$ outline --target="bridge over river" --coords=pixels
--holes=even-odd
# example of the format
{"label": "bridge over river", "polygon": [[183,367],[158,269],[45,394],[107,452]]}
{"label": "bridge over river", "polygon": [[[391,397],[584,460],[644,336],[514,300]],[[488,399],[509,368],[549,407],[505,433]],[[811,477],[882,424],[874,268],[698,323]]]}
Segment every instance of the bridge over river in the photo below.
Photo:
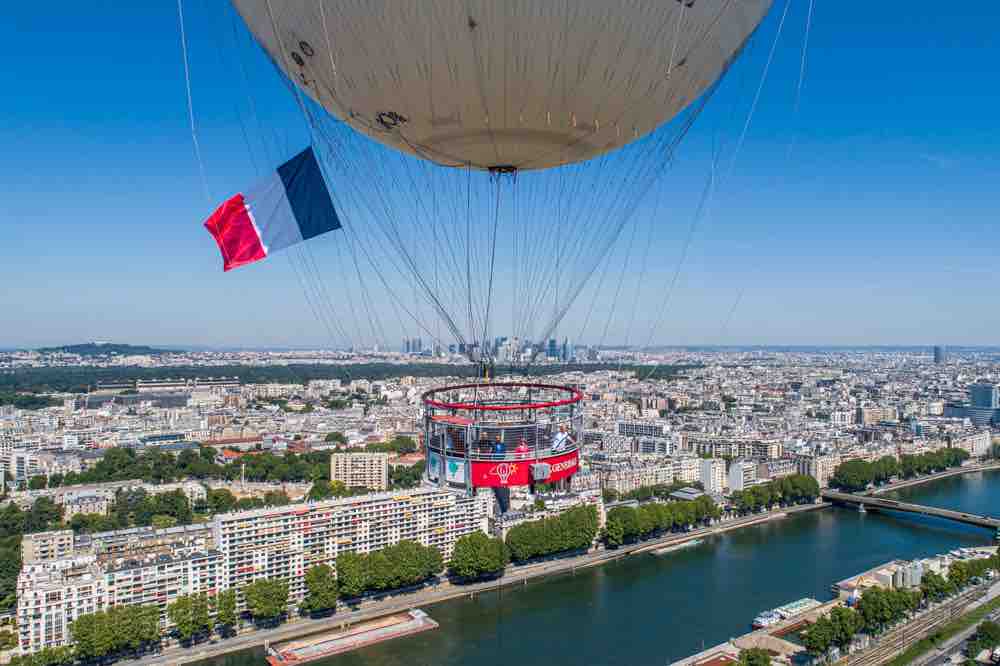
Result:
{"label": "bridge over river", "polygon": [[937,517],[994,530],[995,535],[1000,539],[1000,519],[934,507],[897,501],[869,495],[843,493],[825,489],[821,494],[824,499],[836,503],[847,504],[864,507],[866,510],[870,508],[906,512]]}

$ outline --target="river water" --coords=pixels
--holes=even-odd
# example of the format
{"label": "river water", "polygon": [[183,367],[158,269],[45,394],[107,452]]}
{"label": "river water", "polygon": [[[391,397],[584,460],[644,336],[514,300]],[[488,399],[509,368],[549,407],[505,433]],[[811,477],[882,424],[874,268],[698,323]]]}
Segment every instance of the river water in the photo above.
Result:
{"label": "river water", "polygon": [[[863,515],[849,509],[836,507],[807,513],[709,538],[703,544],[660,556],[647,554],[501,591],[426,607],[441,628],[312,663],[316,666],[361,666],[486,665],[551,666],[566,664],[623,665],[663,665],[746,632],[754,615],[762,611],[808,595],[823,601],[831,599],[830,584],[892,559],[928,556],[962,546],[991,544],[993,536],[986,530],[916,515],[871,512]],[[1000,512],[1000,471],[948,478],[892,494],[898,499],[981,514]],[[197,666],[263,666],[263,651],[257,648],[202,662]]]}

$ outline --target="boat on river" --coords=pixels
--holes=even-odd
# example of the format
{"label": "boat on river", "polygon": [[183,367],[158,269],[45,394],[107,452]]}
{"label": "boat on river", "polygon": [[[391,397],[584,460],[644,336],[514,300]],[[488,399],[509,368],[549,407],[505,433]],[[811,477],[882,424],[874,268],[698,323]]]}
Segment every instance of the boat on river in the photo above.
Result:
{"label": "boat on river", "polygon": [[753,628],[758,629],[767,627],[800,614],[804,613],[820,606],[821,602],[811,598],[802,598],[771,610],[765,611],[756,616],[752,623]]}
{"label": "boat on river", "polygon": [[681,543],[668,546],[654,550],[653,553],[657,555],[663,555],[683,549],[697,546],[704,543],[704,539],[698,538]]}
{"label": "boat on river", "polygon": [[334,630],[295,640],[280,645],[267,648],[266,660],[269,666],[291,666],[321,659],[396,638],[434,629],[438,627],[437,623],[421,610],[412,609],[406,612],[394,614],[363,622],[344,629]]}

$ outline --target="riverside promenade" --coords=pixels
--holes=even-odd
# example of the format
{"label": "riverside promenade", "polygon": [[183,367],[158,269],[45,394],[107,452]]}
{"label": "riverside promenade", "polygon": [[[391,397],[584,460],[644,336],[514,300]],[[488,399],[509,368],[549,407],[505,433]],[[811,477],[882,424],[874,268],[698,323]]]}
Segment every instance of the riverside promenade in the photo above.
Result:
{"label": "riverside promenade", "polygon": [[148,666],[169,666],[195,662],[237,651],[305,636],[370,620],[418,607],[422,608],[455,598],[470,597],[504,588],[527,585],[532,581],[555,575],[566,574],[656,549],[780,519],[792,514],[828,508],[828,503],[816,503],[787,508],[720,522],[708,527],[700,528],[610,550],[601,548],[580,555],[509,567],[508,571],[502,578],[466,585],[455,585],[446,580],[418,590],[387,594],[351,607],[344,605],[332,616],[319,619],[296,617],[277,627],[268,629],[245,628],[240,634],[229,639],[203,643],[191,647],[173,646],[164,649],[160,654],[147,656],[136,662]]}

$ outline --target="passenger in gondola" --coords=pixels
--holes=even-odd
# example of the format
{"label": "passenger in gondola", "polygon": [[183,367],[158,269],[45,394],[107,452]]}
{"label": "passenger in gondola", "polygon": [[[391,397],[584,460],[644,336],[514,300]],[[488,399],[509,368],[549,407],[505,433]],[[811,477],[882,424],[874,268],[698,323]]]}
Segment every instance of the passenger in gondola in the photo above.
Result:
{"label": "passenger in gondola", "polygon": [[555,435],[552,442],[551,449],[554,452],[558,452],[563,450],[568,446],[569,436],[564,425],[560,425],[559,431]]}
{"label": "passenger in gondola", "polygon": [[503,436],[501,432],[496,435],[496,440],[493,452],[498,457],[502,457],[505,455],[506,449],[505,445],[503,441]]}
{"label": "passenger in gondola", "polygon": [[517,457],[522,458],[527,457],[530,452],[530,450],[526,439],[523,435],[519,440],[517,446],[515,450]]}
{"label": "passenger in gondola", "polygon": [[487,433],[481,430],[477,444],[477,450],[480,455],[488,456],[492,452],[493,448],[489,441]]}

